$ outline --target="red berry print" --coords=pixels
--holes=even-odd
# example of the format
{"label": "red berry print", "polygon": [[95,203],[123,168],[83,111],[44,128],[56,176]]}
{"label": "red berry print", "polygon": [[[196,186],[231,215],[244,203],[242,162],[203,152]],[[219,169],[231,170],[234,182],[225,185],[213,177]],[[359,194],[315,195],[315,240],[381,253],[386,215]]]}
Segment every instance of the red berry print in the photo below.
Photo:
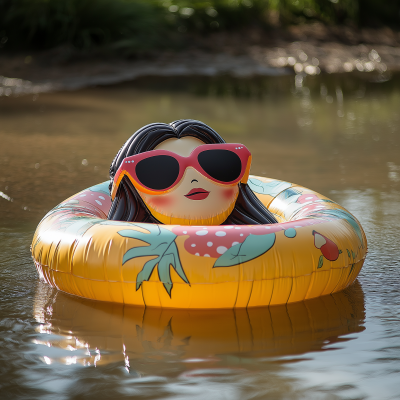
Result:
{"label": "red berry print", "polygon": [[300,228],[304,226],[317,224],[324,221],[313,219],[304,219],[281,224],[261,225],[245,226],[247,225],[239,225],[201,226],[176,226],[171,231],[178,236],[188,236],[184,243],[185,250],[190,254],[205,257],[219,258],[223,254],[230,248],[243,242],[250,234],[255,235],[263,235],[293,228]]}
{"label": "red berry print", "polygon": [[315,247],[321,250],[322,254],[326,259],[330,261],[334,261],[338,259],[340,253],[338,248],[336,244],[325,236],[315,231],[313,231],[314,239],[314,243]]}

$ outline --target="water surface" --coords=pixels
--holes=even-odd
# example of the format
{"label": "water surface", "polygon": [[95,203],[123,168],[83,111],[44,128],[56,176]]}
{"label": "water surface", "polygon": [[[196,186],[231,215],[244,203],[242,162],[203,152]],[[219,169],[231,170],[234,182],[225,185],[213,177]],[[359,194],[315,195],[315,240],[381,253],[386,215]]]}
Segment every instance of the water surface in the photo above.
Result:
{"label": "water surface", "polygon": [[[400,77],[382,83],[373,75],[326,75],[315,77],[287,76],[257,79],[201,78],[144,79],[128,84],[70,92],[0,98],[0,390],[2,399],[158,398],[197,399],[396,399],[400,397],[400,272]],[[136,129],[150,122],[169,122],[180,118],[200,119],[213,127],[228,141],[243,142],[253,153],[252,173],[294,182],[313,189],[335,200],[355,214],[365,229],[369,246],[367,260],[356,283],[342,293],[287,306],[231,311],[178,311],[136,308],[81,299],[56,291],[39,280],[28,250],[34,229],[44,214],[62,200],[87,187],[107,179],[109,164],[121,145]]]}

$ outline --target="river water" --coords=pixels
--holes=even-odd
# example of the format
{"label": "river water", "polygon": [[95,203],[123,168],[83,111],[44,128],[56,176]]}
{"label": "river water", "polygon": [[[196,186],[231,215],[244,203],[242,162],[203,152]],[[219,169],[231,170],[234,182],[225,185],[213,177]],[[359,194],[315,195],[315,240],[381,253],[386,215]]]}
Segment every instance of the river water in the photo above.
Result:
{"label": "river water", "polygon": [[[399,399],[400,393],[400,76],[386,81],[377,76],[366,75],[326,75],[306,78],[290,76],[245,79],[233,78],[146,78],[132,83],[67,92],[0,98],[0,399],[7,399],[257,399]],[[181,118],[199,119],[210,125],[227,140],[246,144],[253,153],[252,173],[294,182],[322,193],[345,207],[361,221],[368,239],[369,253],[358,280],[344,292],[292,305],[246,310],[198,311],[143,309],[79,299],[50,288],[38,278],[29,249],[35,227],[46,212],[67,197],[87,187],[106,180],[109,164],[120,147],[135,130],[149,122],[169,122]]]}

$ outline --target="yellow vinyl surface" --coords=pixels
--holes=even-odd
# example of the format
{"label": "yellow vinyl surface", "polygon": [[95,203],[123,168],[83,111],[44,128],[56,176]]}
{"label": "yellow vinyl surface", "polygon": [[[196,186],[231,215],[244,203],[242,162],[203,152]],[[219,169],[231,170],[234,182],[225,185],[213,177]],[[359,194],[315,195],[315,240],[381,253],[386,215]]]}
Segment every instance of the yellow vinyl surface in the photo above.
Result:
{"label": "yellow vinyl surface", "polygon": [[297,185],[268,178],[249,176],[248,186],[281,223],[268,225],[242,226],[180,226],[110,221],[106,217],[111,204],[107,182],[91,187],[69,198],[47,214],[36,229],[32,244],[32,254],[40,276],[57,289],[75,295],[96,300],[153,307],[197,309],[242,308],[292,303],[340,291],[352,283],[360,271],[367,253],[367,241],[361,226],[353,215],[333,201],[313,191]]}

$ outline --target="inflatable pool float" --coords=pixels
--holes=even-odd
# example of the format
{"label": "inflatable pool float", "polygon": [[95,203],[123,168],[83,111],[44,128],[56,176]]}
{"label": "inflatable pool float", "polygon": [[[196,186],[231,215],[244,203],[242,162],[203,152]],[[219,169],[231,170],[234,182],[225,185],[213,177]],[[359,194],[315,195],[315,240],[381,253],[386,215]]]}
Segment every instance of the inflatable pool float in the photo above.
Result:
{"label": "inflatable pool float", "polygon": [[108,181],[85,190],[66,200],[49,212],[40,223],[34,235],[31,250],[36,267],[41,277],[52,286],[64,292],[90,299],[141,306],[196,309],[256,307],[297,302],[337,292],[350,285],[356,278],[362,267],[367,251],[366,237],[357,219],[341,206],[322,195],[298,185],[268,178],[250,176],[247,184],[266,208],[275,216],[279,223],[258,225],[189,226],[113,221],[107,219],[111,205]]}

